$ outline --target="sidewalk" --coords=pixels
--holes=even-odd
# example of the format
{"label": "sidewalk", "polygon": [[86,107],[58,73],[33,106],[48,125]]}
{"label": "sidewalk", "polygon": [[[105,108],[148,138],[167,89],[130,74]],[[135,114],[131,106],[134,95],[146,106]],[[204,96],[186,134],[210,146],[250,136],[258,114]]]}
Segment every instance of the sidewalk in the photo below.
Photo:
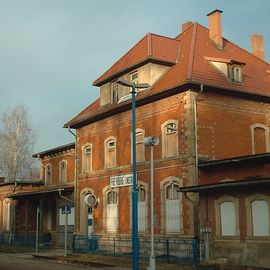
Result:
{"label": "sidewalk", "polygon": [[[111,256],[95,254],[88,253],[86,254],[78,254],[72,253],[72,251],[68,252],[67,257],[64,257],[64,251],[59,249],[54,250],[50,250],[42,251],[38,253],[33,253],[32,255],[34,258],[43,259],[55,260],[61,263],[69,263],[74,264],[87,265],[97,267],[114,267],[118,269],[127,269],[127,270],[132,268],[132,256]],[[199,269],[192,265],[186,265],[174,262],[167,262],[163,260],[158,260],[157,258],[156,263],[156,270],[177,270],[175,269],[183,270],[192,270]],[[139,262],[139,269],[146,269],[149,265],[148,258],[142,258]]]}

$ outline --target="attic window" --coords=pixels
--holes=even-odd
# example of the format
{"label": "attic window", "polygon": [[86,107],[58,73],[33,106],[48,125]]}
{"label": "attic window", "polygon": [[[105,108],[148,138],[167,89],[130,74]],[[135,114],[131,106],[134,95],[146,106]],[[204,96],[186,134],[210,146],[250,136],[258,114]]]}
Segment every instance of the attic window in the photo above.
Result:
{"label": "attic window", "polygon": [[138,71],[135,71],[131,73],[130,76],[130,81],[133,83],[138,83]]}
{"label": "attic window", "polygon": [[111,103],[117,103],[119,99],[118,98],[118,83],[117,85],[116,81],[112,81],[114,82],[111,82]]}
{"label": "attic window", "polygon": [[228,67],[228,76],[231,81],[237,83],[241,83],[242,81],[241,67],[239,66],[237,66],[229,64]]}

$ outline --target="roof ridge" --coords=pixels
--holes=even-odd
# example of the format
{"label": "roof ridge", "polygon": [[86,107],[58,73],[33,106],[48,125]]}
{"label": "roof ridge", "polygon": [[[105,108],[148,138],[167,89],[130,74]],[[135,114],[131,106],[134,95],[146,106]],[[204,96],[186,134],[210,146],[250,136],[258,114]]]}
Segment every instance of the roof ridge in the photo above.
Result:
{"label": "roof ridge", "polygon": [[106,73],[116,65],[120,60],[121,59],[125,56],[134,48],[140,43],[143,39],[148,38],[148,34],[145,35],[133,46],[125,53],[115,62],[103,73],[94,81],[92,85],[96,85],[94,84]]}
{"label": "roof ridge", "polygon": [[[249,53],[252,56],[256,58],[262,62],[268,65],[270,65],[270,63],[269,63],[265,60],[262,59],[255,55],[251,52],[246,49],[245,49],[234,42],[222,36],[223,40],[224,40],[240,49],[245,52]],[[209,28],[205,27],[205,26],[198,23],[198,25],[204,28],[209,31]]]}

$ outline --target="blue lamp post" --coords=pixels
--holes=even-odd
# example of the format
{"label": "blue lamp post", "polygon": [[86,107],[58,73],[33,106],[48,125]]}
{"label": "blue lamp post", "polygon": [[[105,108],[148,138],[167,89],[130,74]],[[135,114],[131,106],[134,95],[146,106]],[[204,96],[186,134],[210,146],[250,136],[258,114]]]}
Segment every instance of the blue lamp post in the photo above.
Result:
{"label": "blue lamp post", "polygon": [[138,268],[138,196],[137,190],[136,167],[136,110],[135,112],[136,106],[136,89],[141,89],[150,87],[149,86],[149,84],[145,83],[138,83],[138,84],[127,81],[120,78],[116,81],[116,82],[121,85],[132,88],[131,94],[132,100],[132,139],[133,161],[133,180],[132,203],[132,236],[133,258],[133,270],[137,270]]}

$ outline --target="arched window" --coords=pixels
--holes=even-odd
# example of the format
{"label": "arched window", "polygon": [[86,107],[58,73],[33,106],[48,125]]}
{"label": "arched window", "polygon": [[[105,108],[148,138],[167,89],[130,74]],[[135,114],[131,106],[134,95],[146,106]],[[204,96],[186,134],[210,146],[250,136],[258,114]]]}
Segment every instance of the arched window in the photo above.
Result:
{"label": "arched window", "polygon": [[163,158],[170,157],[178,155],[178,124],[176,120],[169,120],[162,125],[162,154]]}
{"label": "arched window", "polygon": [[47,164],[45,167],[45,185],[51,185],[52,183],[52,166],[51,164]]}
{"label": "arched window", "polygon": [[235,236],[236,234],[236,215],[235,206],[234,202],[230,201],[225,201],[220,204],[220,213],[221,231],[221,235],[224,236]]}
{"label": "arched window", "polygon": [[141,233],[145,233],[146,227],[146,190],[143,186],[139,186],[138,189],[138,231]]}
{"label": "arched window", "polygon": [[115,167],[116,165],[116,139],[114,138],[108,138],[105,142],[105,167],[108,168]]}
{"label": "arched window", "polygon": [[219,236],[239,236],[239,202],[238,198],[236,198],[232,196],[225,195],[215,201],[215,206],[216,228],[216,235]]}
{"label": "arched window", "polygon": [[67,161],[64,160],[60,162],[59,165],[59,182],[62,184],[67,182]]}
{"label": "arched window", "polygon": [[251,125],[251,131],[252,149],[252,154],[258,154],[268,152],[270,151],[269,142],[269,128],[263,124],[257,123],[258,124]]}
{"label": "arched window", "polygon": [[176,191],[179,189],[179,185],[177,182],[173,182],[166,185],[165,192],[165,217],[166,223],[165,221],[166,231],[168,233],[179,233],[182,225],[181,222],[182,209],[180,203],[181,203],[180,198],[180,193]]}
{"label": "arched window", "polygon": [[82,151],[82,172],[90,172],[92,169],[92,145],[90,144],[86,144],[88,145],[84,145]]}
{"label": "arched window", "polygon": [[107,226],[107,232],[116,232],[118,228],[118,194],[116,190],[109,190],[106,194],[106,208]]}
{"label": "arched window", "polygon": [[251,202],[252,222],[253,236],[268,236],[270,235],[269,218],[269,205],[268,201],[264,200],[255,200]]}
{"label": "arched window", "polygon": [[[135,134],[136,142],[136,161],[139,162],[144,162],[145,160],[145,147],[143,143],[144,136],[145,132],[144,129],[136,129],[136,136]],[[131,163],[133,160],[133,144],[131,143]],[[131,134],[131,142],[132,142],[132,132]]]}

